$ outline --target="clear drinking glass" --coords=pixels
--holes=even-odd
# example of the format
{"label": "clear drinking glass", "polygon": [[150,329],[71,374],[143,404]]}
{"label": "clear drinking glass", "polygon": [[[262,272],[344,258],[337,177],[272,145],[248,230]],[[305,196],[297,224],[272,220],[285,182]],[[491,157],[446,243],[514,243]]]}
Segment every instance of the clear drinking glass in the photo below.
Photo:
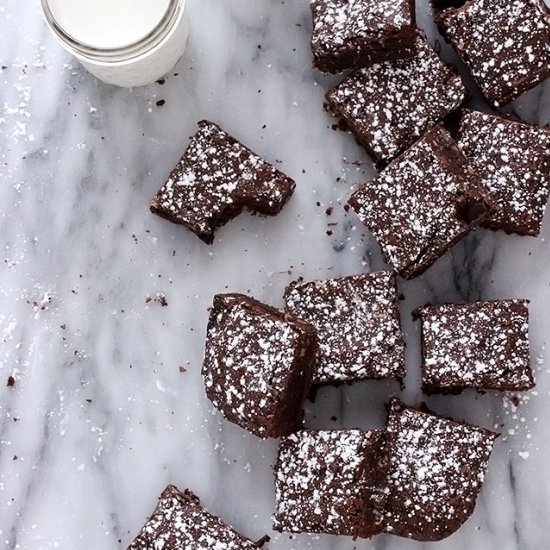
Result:
{"label": "clear drinking glass", "polygon": [[189,24],[185,0],[170,0],[166,12],[158,24],[146,35],[135,42],[122,47],[106,48],[97,47],[80,41],[77,37],[70,35],[61,25],[54,15],[49,0],[41,0],[46,21],[54,36],[61,45],[82,63],[87,70],[103,81],[111,84],[127,87],[138,86],[151,83],[168,73],[184,53],[189,33]]}

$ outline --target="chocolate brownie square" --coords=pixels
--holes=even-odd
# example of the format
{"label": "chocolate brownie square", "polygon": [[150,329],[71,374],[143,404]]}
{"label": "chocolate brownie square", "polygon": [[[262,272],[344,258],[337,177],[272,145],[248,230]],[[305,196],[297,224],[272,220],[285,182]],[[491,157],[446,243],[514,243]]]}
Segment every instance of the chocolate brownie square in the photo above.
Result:
{"label": "chocolate brownie square", "polygon": [[428,131],[417,143],[395,160],[372,181],[361,186],[349,199],[348,204],[357,214],[361,221],[374,235],[381,246],[384,258],[403,278],[409,279],[419,275],[429,267],[454,244],[494,211],[494,206],[483,190],[480,179],[456,144],[442,126],[438,125]]}
{"label": "chocolate brownie square", "polygon": [[310,4],[313,22],[313,29],[311,43],[315,67],[324,72],[338,72],[348,68],[362,67],[378,62],[412,56],[414,52],[415,28],[414,0],[313,0]]}
{"label": "chocolate brownie square", "polygon": [[483,483],[486,469],[497,434],[483,428],[460,423],[409,407],[394,399],[391,403],[386,429],[388,471],[385,507],[386,532],[420,541],[439,541],[453,534],[471,515]]}
{"label": "chocolate brownie square", "polygon": [[528,300],[503,300],[462,304],[450,304],[424,307],[417,310],[414,315],[421,320],[423,366],[422,371],[423,389],[427,392],[460,393],[463,389],[520,391],[535,387],[530,362],[528,327]]}
{"label": "chocolate brownie square", "polygon": [[550,11],[543,0],[470,0],[460,7],[447,9],[439,13],[436,18],[440,31],[453,46],[472,73],[483,94],[494,106],[498,107],[506,104],[550,76]]}
{"label": "chocolate brownie square", "polygon": [[276,493],[276,512],[273,518],[273,526],[276,531],[320,533],[367,538],[383,531],[383,516],[384,482],[383,431],[335,430],[331,431],[301,431],[284,438],[281,443],[275,471]]}
{"label": "chocolate brownie square", "polygon": [[184,225],[206,243],[212,244],[215,231],[237,215],[246,207],[252,211],[267,215],[277,215],[294,191],[295,182],[255,154],[212,122],[202,120],[198,124],[198,131],[191,141],[185,153],[151,203],[151,211],[177,224]]}
{"label": "chocolate brownie square", "polygon": [[499,207],[499,211],[482,223],[493,229],[501,229],[509,233],[535,236],[539,235],[550,190],[550,131],[498,116],[494,116],[468,110],[462,117],[459,130],[458,142],[459,146],[481,178],[485,187]]}
{"label": "chocolate brownie square", "polygon": [[326,97],[329,109],[337,116],[341,117],[345,124],[375,160],[385,164],[407,149],[429,128],[443,119],[462,104],[466,97],[466,90],[458,74],[443,62],[422,36],[416,36],[416,55],[409,59],[385,62],[355,72],[336,87],[328,91]]}
{"label": "chocolate brownie square", "polygon": [[317,335],[313,326],[287,313],[282,312],[241,294],[218,294],[214,298],[207,329],[205,356],[202,372],[208,397],[227,419],[261,437],[279,437],[290,433],[300,428],[303,418],[303,404],[310,387],[313,364],[317,350]]}
{"label": "chocolate brownie square", "polygon": [[180,491],[174,486],[170,485],[164,490],[159,499],[158,505],[134,541],[129,545],[128,550],[204,550],[208,549],[233,550],[258,550],[258,546],[232,529],[218,518],[210,514],[202,507],[198,498],[189,490]]}
{"label": "chocolate brownie square", "polygon": [[403,337],[401,333],[396,278],[394,272],[377,272],[322,281],[296,282],[286,289],[285,298],[287,311],[314,325],[319,336],[319,350],[313,374],[313,384],[317,385],[350,382],[363,379],[403,378],[405,374]]}

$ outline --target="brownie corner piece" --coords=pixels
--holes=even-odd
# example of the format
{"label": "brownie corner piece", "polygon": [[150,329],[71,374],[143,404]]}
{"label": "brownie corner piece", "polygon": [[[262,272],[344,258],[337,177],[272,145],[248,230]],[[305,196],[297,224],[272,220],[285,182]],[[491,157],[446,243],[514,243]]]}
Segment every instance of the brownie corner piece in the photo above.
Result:
{"label": "brownie corner piece", "polygon": [[408,57],[414,54],[415,20],[414,2],[410,0],[313,0],[310,4],[313,26],[311,44],[314,66],[324,72],[334,73],[347,69],[356,68],[387,60]]}
{"label": "brownie corner piece", "polygon": [[229,550],[257,550],[258,546],[248,539],[236,532],[219,518],[208,513],[201,505],[198,497],[188,490],[180,491],[174,485],[169,485],[161,494],[156,508],[139,533],[127,550],[150,550],[154,548],[223,548]]}
{"label": "brownie corner piece", "polygon": [[439,541],[453,534],[473,513],[478,495],[482,487],[488,463],[497,434],[487,429],[458,422],[410,407],[395,399],[391,402],[386,428],[387,478],[388,484],[385,503],[385,532],[420,541]]}
{"label": "brownie corner piece", "polygon": [[527,300],[499,300],[493,301],[429,306],[419,309],[418,314],[421,324],[422,355],[423,359],[422,373],[423,389],[428,393],[459,393],[464,389],[512,391],[530,390],[535,384],[531,367],[529,343],[529,313]]}
{"label": "brownie corner piece", "polygon": [[359,142],[376,161],[385,165],[407,149],[431,127],[445,118],[465,101],[467,94],[466,89],[458,73],[444,62],[421,34],[417,33],[415,40],[416,54],[409,59],[384,62],[354,72],[326,94],[328,108],[334,115],[340,117]]}
{"label": "brownie corner piece", "polygon": [[311,384],[312,368],[317,349],[317,335],[313,326],[293,316],[261,303],[254,299],[241,294],[218,294],[214,298],[207,329],[204,363],[202,370],[207,396],[228,420],[262,438],[286,435],[301,427],[303,416],[303,405]]}
{"label": "brownie corner piece", "polygon": [[436,17],[436,21],[442,34],[451,44],[469,68],[484,96],[496,107],[501,107],[550,76],[550,11],[543,0],[470,0],[461,6],[441,11]]}
{"label": "brownie corner piece", "polygon": [[458,138],[459,146],[481,178],[485,188],[499,207],[498,211],[483,222],[484,226],[522,235],[539,236],[550,191],[550,133],[548,129],[531,125],[500,116],[467,110],[463,113],[460,123]]}
{"label": "brownie corner piece", "polygon": [[212,122],[204,120],[198,123],[198,129],[181,159],[151,202],[150,208],[152,212],[174,223],[185,226],[207,244],[212,244],[216,230],[235,217],[245,208],[266,215],[277,215],[294,191],[295,182],[268,163]]}
{"label": "brownie corner piece", "polygon": [[452,246],[495,211],[495,205],[483,188],[480,179],[447,131],[440,125],[436,125],[425,133],[416,143],[391,163],[374,179],[358,188],[349,199],[348,204],[355,212],[361,221],[373,234],[381,246],[383,256],[402,278],[408,279],[418,276],[426,270]]}
{"label": "brownie corner piece", "polygon": [[350,536],[368,538],[383,531],[383,509],[385,472],[383,468],[385,462],[383,453],[384,437],[382,431],[340,430],[301,430],[282,439],[275,469],[276,501],[276,511],[273,517],[273,528],[278,531],[298,533],[312,533]]}
{"label": "brownie corner piece", "polygon": [[401,330],[395,272],[385,271],[331,279],[306,282],[295,282],[285,290],[286,310],[311,324],[318,330],[319,347],[313,373],[313,385],[339,384],[365,379],[403,378],[405,374],[404,355],[404,344]]}

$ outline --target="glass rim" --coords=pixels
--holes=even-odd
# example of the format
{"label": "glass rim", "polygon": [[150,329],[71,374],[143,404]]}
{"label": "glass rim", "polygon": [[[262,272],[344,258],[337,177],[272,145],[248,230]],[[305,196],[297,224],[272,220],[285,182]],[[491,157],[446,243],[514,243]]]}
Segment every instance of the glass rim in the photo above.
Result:
{"label": "glass rim", "polygon": [[107,63],[114,63],[131,60],[140,56],[152,49],[162,42],[177,21],[183,9],[186,0],[170,0],[165,14],[153,29],[143,37],[125,46],[110,48],[97,47],[80,41],[65,30],[58,22],[50,8],[48,0],[41,0],[42,8],[47,23],[58,39],[73,53],[88,60]]}

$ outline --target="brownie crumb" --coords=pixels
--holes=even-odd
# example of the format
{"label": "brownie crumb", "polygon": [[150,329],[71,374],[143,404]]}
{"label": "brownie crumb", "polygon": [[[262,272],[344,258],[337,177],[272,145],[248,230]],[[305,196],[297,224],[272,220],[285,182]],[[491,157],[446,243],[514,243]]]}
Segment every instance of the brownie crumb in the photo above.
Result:
{"label": "brownie crumb", "polygon": [[327,216],[328,216],[332,215],[333,211],[333,207],[328,207],[330,208],[327,208],[325,212]]}
{"label": "brownie crumb", "polygon": [[269,535],[264,535],[263,537],[258,540],[255,544],[258,548],[262,548],[266,543],[270,542],[271,539]]}
{"label": "brownie crumb", "polygon": [[179,372],[183,374],[187,372],[187,368],[186,368],[183,366],[179,366]]}
{"label": "brownie crumb", "polygon": [[156,106],[159,107],[161,107],[165,105],[166,101],[163,99],[156,101]]}
{"label": "brownie crumb", "polygon": [[160,85],[164,85],[166,81],[165,78],[161,78],[156,81],[156,83]]}
{"label": "brownie crumb", "polygon": [[15,378],[11,375],[10,375],[7,380],[7,387],[13,387],[15,384]]}
{"label": "brownie crumb", "polygon": [[163,307],[167,307],[168,305],[168,303],[164,294],[160,293],[157,293],[155,300],[158,303]]}

